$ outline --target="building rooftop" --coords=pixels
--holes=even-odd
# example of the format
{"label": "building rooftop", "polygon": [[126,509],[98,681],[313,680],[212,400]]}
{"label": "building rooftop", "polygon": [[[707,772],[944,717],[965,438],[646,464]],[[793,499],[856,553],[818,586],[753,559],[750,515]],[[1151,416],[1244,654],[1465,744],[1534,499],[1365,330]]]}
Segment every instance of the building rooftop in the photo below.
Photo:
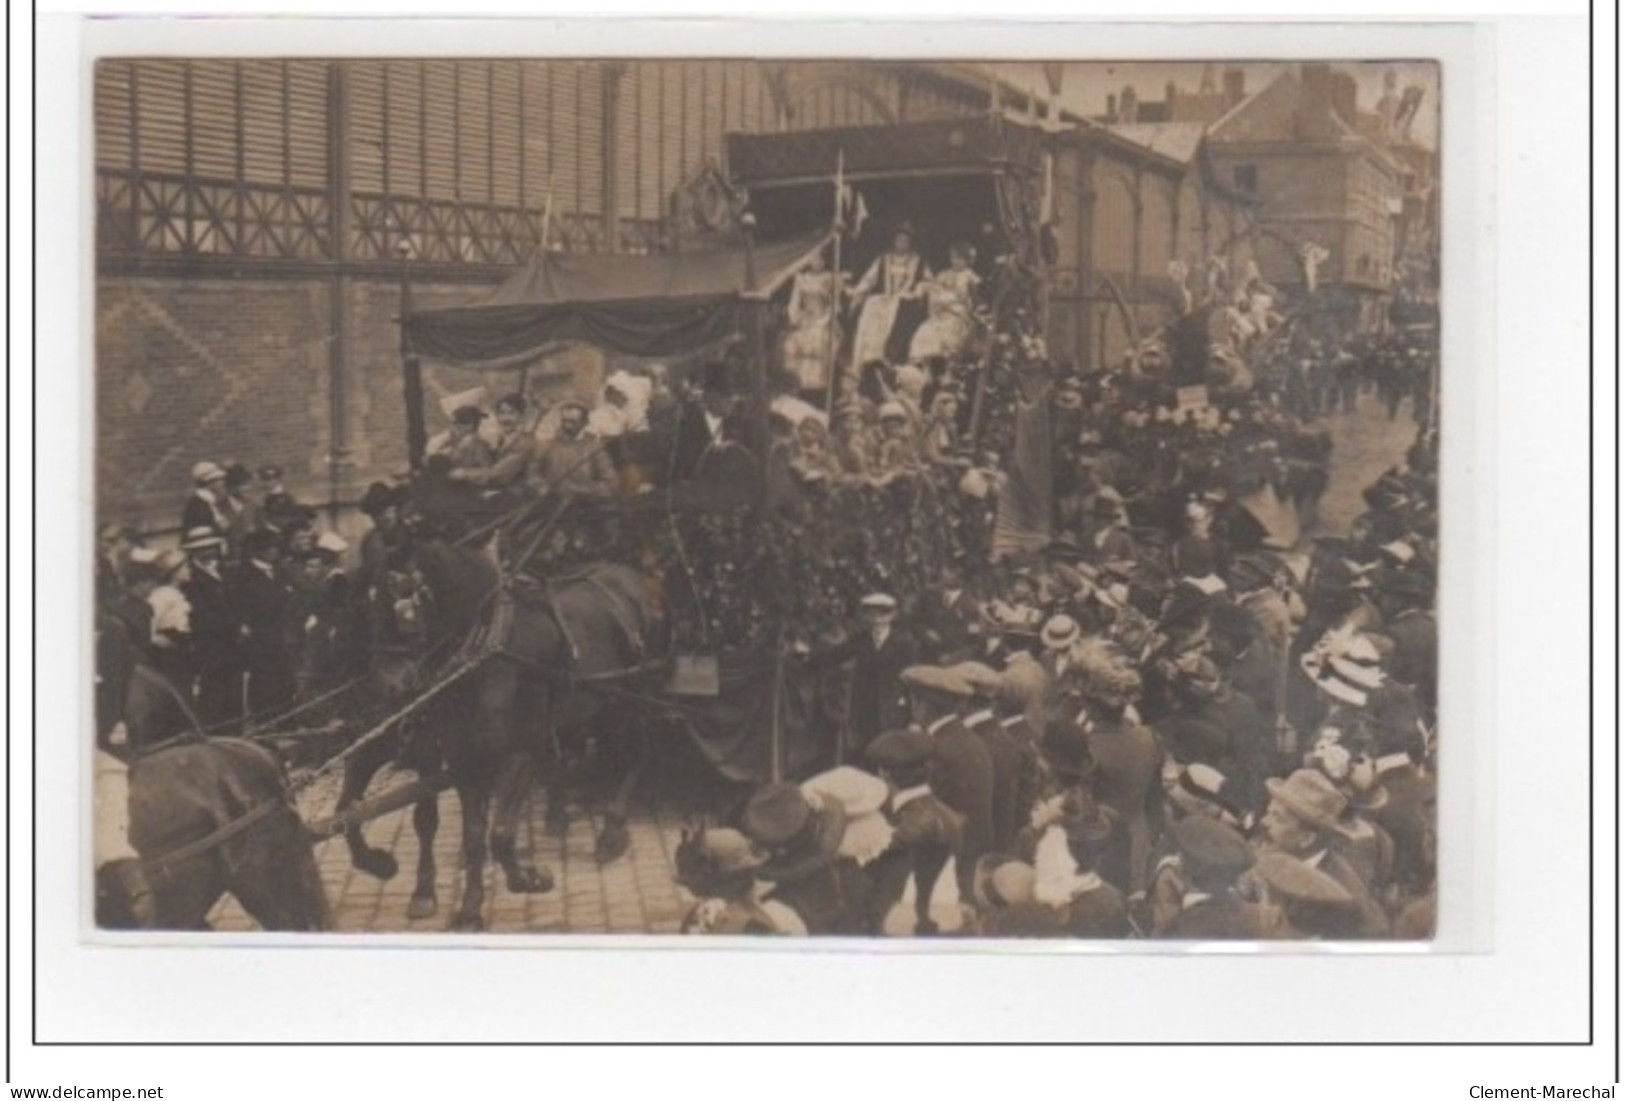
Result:
{"label": "building rooftop", "polygon": [[1199,151],[1207,126],[1199,122],[1139,122],[1130,124],[1117,124],[1106,127],[1111,133],[1171,160],[1184,164],[1190,164]]}

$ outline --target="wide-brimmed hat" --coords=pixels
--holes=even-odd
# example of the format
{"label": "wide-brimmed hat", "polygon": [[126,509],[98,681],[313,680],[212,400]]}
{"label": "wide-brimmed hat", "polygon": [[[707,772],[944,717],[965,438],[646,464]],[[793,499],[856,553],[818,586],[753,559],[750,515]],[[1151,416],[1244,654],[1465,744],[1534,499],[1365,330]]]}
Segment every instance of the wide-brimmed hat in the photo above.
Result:
{"label": "wide-brimmed hat", "polygon": [[877,419],[883,422],[887,420],[901,420],[905,421],[909,418],[907,411],[900,402],[891,401],[883,404],[879,407]]}
{"label": "wide-brimmed hat", "polygon": [[1040,753],[1049,770],[1059,778],[1081,782],[1095,772],[1096,764],[1089,747],[1087,730],[1079,724],[1068,720],[1056,719],[1047,723],[1040,744]]}
{"label": "wide-brimmed hat", "polygon": [[1187,869],[1195,878],[1235,879],[1254,865],[1256,856],[1240,832],[1215,818],[1203,816],[1185,817],[1174,824],[1171,832]]}
{"label": "wide-brimmed hat", "polygon": [[1070,616],[1062,614],[1051,617],[1045,624],[1040,635],[1041,641],[1047,650],[1061,650],[1069,648],[1081,637],[1081,626]]}
{"label": "wide-brimmed hat", "polygon": [[212,461],[200,461],[194,465],[191,471],[191,476],[195,485],[203,486],[215,481],[225,481],[226,473],[222,467]]}
{"label": "wide-brimmed hat", "polygon": [[973,874],[972,896],[982,910],[991,910],[1032,901],[1036,882],[1036,871],[1031,865],[1012,857],[1001,854],[986,854],[978,859]]}
{"label": "wide-brimmed hat", "polygon": [[1271,799],[1283,806],[1295,817],[1306,824],[1325,830],[1335,830],[1348,807],[1348,800],[1330,779],[1318,770],[1298,769],[1284,780],[1273,777],[1266,779],[1266,786]]}
{"label": "wide-brimmed hat", "polygon": [[[826,865],[837,855],[846,830],[847,816],[841,804],[833,798],[820,794],[808,795],[791,783],[763,788],[746,808],[745,833],[771,853],[758,872],[761,878],[781,882],[796,881]],[[786,836],[783,831],[793,821],[800,826]],[[768,835],[783,838],[775,843],[765,839]],[[792,793],[802,809],[798,811]]]}
{"label": "wide-brimmed hat", "polygon": [[976,690],[962,675],[947,668],[931,665],[917,665],[905,668],[899,676],[900,682],[911,690],[941,699],[960,700],[972,697]]}
{"label": "wide-brimmed hat", "polygon": [[974,695],[986,699],[991,699],[1000,695],[1004,688],[1004,679],[1001,673],[984,663],[972,661],[964,661],[948,667],[948,671],[960,678],[970,686]]}
{"label": "wide-brimmed hat", "polygon": [[1311,650],[1300,658],[1300,668],[1319,690],[1339,702],[1356,707],[1365,707],[1369,701],[1369,694],[1367,690],[1343,678],[1324,655]]}
{"label": "wide-brimmed hat", "polygon": [[810,796],[821,795],[832,799],[840,804],[849,819],[861,817],[878,811],[885,803],[889,793],[888,785],[877,776],[851,766],[840,766],[809,778],[801,784],[801,791]]}
{"label": "wide-brimmed hat", "polygon": [[1253,870],[1270,888],[1288,902],[1308,903],[1318,906],[1353,906],[1354,898],[1337,880],[1299,859],[1283,852],[1271,850],[1259,853]]}
{"label": "wide-brimmed hat", "polygon": [[180,546],[183,551],[197,551],[207,549],[219,549],[224,547],[226,541],[212,528],[205,526],[200,526],[187,529]]}
{"label": "wide-brimmed hat", "polygon": [[876,592],[865,595],[860,601],[860,607],[866,610],[883,611],[896,611],[898,607],[897,599],[889,594]]}

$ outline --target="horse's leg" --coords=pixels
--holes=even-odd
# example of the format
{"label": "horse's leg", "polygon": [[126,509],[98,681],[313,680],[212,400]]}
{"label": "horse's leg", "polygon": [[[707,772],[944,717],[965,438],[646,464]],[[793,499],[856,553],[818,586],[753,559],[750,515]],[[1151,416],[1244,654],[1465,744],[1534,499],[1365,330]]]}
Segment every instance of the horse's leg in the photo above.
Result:
{"label": "horse's leg", "polygon": [[545,893],[554,887],[554,875],[545,867],[521,862],[517,853],[517,834],[518,824],[529,804],[529,798],[534,782],[534,763],[530,751],[520,750],[514,754],[497,785],[492,836],[492,853],[504,871],[508,890],[521,893]]}
{"label": "horse's leg", "polygon": [[413,810],[413,824],[419,847],[416,883],[407,911],[409,919],[419,920],[431,917],[437,912],[436,876],[437,871],[433,847],[439,824],[439,811],[438,794],[418,801]]}
{"label": "horse's leg", "polygon": [[473,725],[447,747],[463,817],[464,890],[462,900],[450,923],[453,930],[479,931],[484,928],[485,887],[483,881],[488,848],[492,796],[501,771],[513,754],[515,741],[513,728],[519,683],[517,669],[511,662],[488,663],[479,678]]}
{"label": "horse's leg", "polygon": [[549,836],[561,839],[567,837],[569,826],[567,779],[567,768],[559,741],[559,718],[556,705],[558,701],[551,692],[542,698],[542,716],[540,734],[533,763],[538,760],[542,765],[542,782],[547,798],[545,829]]}
{"label": "horse's leg", "polygon": [[484,927],[485,892],[483,879],[487,855],[487,835],[490,817],[491,785],[482,777],[470,782],[458,783],[457,790],[463,821],[463,857],[465,882],[461,902],[451,921],[450,928],[456,931],[482,931]]}
{"label": "horse's leg", "polygon": [[[384,739],[374,743],[346,762],[341,790],[334,812],[340,814],[363,797],[371,781],[389,757],[394,739]],[[398,863],[393,855],[385,850],[369,846],[360,823],[347,827],[344,835],[353,868],[382,880],[392,879],[398,873]]]}
{"label": "horse's leg", "polygon": [[620,764],[624,771],[606,810],[604,824],[595,844],[595,856],[599,863],[609,863],[625,855],[631,845],[627,817],[630,799],[647,766],[650,744],[644,715],[640,709],[633,708],[626,723],[622,724],[621,748],[631,750],[622,754]]}

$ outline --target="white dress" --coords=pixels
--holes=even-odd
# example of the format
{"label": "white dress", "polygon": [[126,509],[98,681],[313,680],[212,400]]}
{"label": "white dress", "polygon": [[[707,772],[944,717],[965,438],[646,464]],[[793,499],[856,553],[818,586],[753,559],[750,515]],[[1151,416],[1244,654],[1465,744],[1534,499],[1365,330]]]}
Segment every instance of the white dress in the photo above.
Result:
{"label": "white dress", "polygon": [[833,272],[825,271],[802,271],[794,278],[788,308],[790,328],[783,345],[785,369],[794,375],[800,390],[823,390],[828,384],[828,374],[832,359],[832,335],[838,340],[838,332],[832,318],[835,286]]}
{"label": "white dress", "polygon": [[973,304],[972,296],[981,279],[973,271],[967,268],[946,270],[925,287],[928,305],[928,316],[915,333],[910,344],[909,359],[917,362],[936,356],[953,359],[964,349],[971,333]]}
{"label": "white dress", "polygon": [[854,296],[870,295],[864,301],[856,329],[853,363],[858,368],[872,361],[885,359],[886,346],[891,336],[903,298],[914,296],[920,281],[931,277],[916,253],[901,254],[889,253],[877,259],[854,289]]}

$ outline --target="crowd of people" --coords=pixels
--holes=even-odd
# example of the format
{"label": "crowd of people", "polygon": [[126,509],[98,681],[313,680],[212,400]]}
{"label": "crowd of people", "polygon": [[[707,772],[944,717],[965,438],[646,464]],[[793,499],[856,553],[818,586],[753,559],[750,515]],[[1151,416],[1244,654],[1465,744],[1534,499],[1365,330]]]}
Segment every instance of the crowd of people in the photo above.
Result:
{"label": "crowd of people", "polygon": [[[817,262],[796,278],[778,384],[763,417],[734,363],[626,367],[610,374],[595,402],[539,403],[523,393],[460,402],[410,478],[371,486],[360,506],[374,524],[356,553],[285,490],[278,469],[198,462],[174,550],[138,547],[118,524],[102,528],[97,565],[98,744],[115,751],[189,729],[225,733],[268,721],[368,664],[367,601],[402,563],[410,514],[462,533],[502,528],[505,554],[541,571],[574,559],[622,559],[661,580],[676,649],[774,649],[813,679],[828,745],[811,778],[761,787],[719,827],[687,841],[680,871],[697,896],[696,931],[1253,938],[1427,936],[1432,927],[1437,521],[1432,346],[1425,340],[1286,325],[1242,360],[1216,357],[1196,386],[1175,386],[1165,351],[1149,349],[1122,368],[1085,370],[1051,360],[1032,310],[989,302],[967,246],[932,280],[902,232],[857,287],[852,370],[820,371],[847,342],[834,305],[850,292]],[[1419,431],[1405,461],[1366,490],[1367,510],[1347,533],[1294,556],[1297,528],[1311,526],[1333,461],[1325,416],[1366,406],[1394,419],[1408,396]],[[1044,406],[1048,539],[1041,545],[1001,546],[999,517],[1021,436],[1018,409]],[[131,682],[151,684],[146,708],[132,708]],[[925,307],[900,328],[908,301]]]}
{"label": "crowd of people", "polygon": [[[193,486],[181,510],[177,546],[152,547],[123,524],[109,521],[99,529],[95,581],[97,658],[97,734],[100,747],[124,753],[183,733],[236,734],[250,721],[265,723],[325,685],[366,667],[359,588],[351,575],[349,542],[320,523],[316,508],[298,502],[284,486],[281,468],[265,464],[256,473],[243,464],[200,461],[190,470]],[[363,571],[377,556],[378,539],[370,535],[362,549]],[[364,503],[377,515],[377,499]]]}

